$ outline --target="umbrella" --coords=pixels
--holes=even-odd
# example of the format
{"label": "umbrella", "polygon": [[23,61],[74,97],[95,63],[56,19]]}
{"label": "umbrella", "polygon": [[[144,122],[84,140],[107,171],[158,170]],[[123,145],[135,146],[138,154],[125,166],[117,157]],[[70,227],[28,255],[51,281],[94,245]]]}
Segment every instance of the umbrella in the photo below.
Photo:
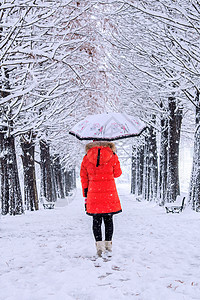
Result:
{"label": "umbrella", "polygon": [[126,138],[140,135],[147,127],[145,123],[137,117],[131,116],[125,113],[119,113],[111,112],[113,113],[108,113],[92,115],[87,116],[86,118],[79,122],[70,130],[69,134],[73,135],[81,140],[104,140],[108,141],[122,139]]}

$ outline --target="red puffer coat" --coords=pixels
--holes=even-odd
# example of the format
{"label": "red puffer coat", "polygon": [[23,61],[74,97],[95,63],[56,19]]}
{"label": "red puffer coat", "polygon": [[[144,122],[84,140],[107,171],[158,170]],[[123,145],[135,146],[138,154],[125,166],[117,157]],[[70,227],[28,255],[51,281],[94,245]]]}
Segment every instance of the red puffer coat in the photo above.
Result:
{"label": "red puffer coat", "polygon": [[83,192],[83,196],[87,198],[87,214],[91,215],[100,214],[114,214],[118,213],[122,211],[121,206],[116,187],[114,178],[119,177],[122,173],[119,162],[118,157],[115,153],[115,145],[110,142],[94,142],[86,145],[86,154],[83,159],[80,173]]}

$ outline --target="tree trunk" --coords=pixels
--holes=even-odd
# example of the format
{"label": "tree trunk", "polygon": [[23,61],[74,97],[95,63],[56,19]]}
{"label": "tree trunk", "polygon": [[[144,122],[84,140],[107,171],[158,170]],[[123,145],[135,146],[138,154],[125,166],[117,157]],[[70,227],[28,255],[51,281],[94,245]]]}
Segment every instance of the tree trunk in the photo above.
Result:
{"label": "tree trunk", "polygon": [[150,188],[150,178],[149,174],[150,170],[149,165],[149,155],[150,157],[149,148],[149,138],[147,137],[145,137],[144,155],[144,159],[143,176],[143,189],[142,194],[143,192],[144,199],[148,201],[149,200]]}
{"label": "tree trunk", "polygon": [[69,180],[69,173],[68,175],[69,172],[65,170],[64,173],[64,185],[65,195],[66,197],[69,196],[70,189]]}
{"label": "tree trunk", "polygon": [[74,187],[75,189],[75,179],[76,181],[75,175],[75,171],[76,170],[72,169],[68,171],[65,170],[64,174],[65,184],[64,183],[65,191],[65,196],[69,196],[71,191],[73,190]]}
{"label": "tree trunk", "polygon": [[[145,139],[144,154],[144,161],[143,182],[143,195],[145,200],[149,201],[156,200],[157,198],[157,189],[158,183],[157,185],[158,177],[158,166],[157,151],[156,134],[155,130],[152,126],[149,128],[149,132]],[[153,117],[152,122],[155,123],[155,117]]]}
{"label": "tree trunk", "polygon": [[58,155],[56,155],[53,160],[54,172],[56,188],[57,196],[59,198],[64,198],[64,190],[62,176],[62,170],[60,162],[60,159]]}
{"label": "tree trunk", "polygon": [[2,210],[2,214],[18,215],[23,213],[23,205],[21,192],[19,179],[18,172],[17,162],[15,148],[15,141],[13,136],[7,137],[4,133],[0,133],[0,146],[1,156],[0,160],[1,168],[1,196]]}
{"label": "tree trunk", "polygon": [[132,150],[131,163],[131,193],[134,194],[136,193],[136,148],[132,146]]}
{"label": "tree trunk", "polygon": [[135,194],[139,196],[142,195],[143,189],[143,179],[144,161],[144,145],[139,145],[136,152],[136,185]]}
{"label": "tree trunk", "polygon": [[[23,213],[23,205],[21,192],[19,179],[15,147],[15,142],[14,137],[9,135],[9,128],[12,127],[12,121],[8,120],[10,116],[7,113],[7,105],[1,107],[1,121],[2,123],[6,121],[8,125],[0,129],[5,132],[0,132],[0,157],[1,181],[0,179],[1,185],[1,192],[2,214],[6,215],[6,214],[10,213],[12,215],[18,215]],[[1,78],[0,87],[0,97],[4,98],[9,95],[9,73],[8,69],[4,69],[4,77]],[[1,40],[3,28],[0,26],[0,40]],[[7,91],[3,90],[6,89]]]}
{"label": "tree trunk", "polygon": [[50,157],[51,165],[51,172],[52,188],[52,198],[57,200],[58,196],[57,193],[56,180],[55,176],[55,172],[53,164],[53,159],[54,158]]}
{"label": "tree trunk", "polygon": [[[152,125],[149,129],[149,139],[148,137],[149,143],[149,178],[150,176],[149,183],[150,187],[149,188],[149,200],[156,200],[157,198],[158,180],[158,160],[157,149],[156,134],[156,130],[155,130]],[[153,116],[152,121],[155,125],[156,119],[156,118],[157,117]]]}
{"label": "tree trunk", "polygon": [[192,209],[199,211],[200,209],[200,107],[199,92],[197,92],[196,101],[196,129],[194,141],[194,151],[193,162],[191,178],[190,183],[189,201],[192,205]]}
{"label": "tree trunk", "polygon": [[6,152],[5,135],[2,133],[0,133],[0,150],[1,156],[0,154],[1,176],[1,198],[2,214],[5,215],[9,213],[9,187],[8,172],[7,157]]}
{"label": "tree trunk", "polygon": [[167,200],[168,202],[172,202],[176,201],[176,197],[180,194],[179,175],[179,150],[180,138],[180,134],[182,119],[182,108],[178,107],[177,100],[173,97],[169,97],[168,101],[169,105],[169,120],[168,125],[169,123],[168,134],[168,172],[167,193]]}
{"label": "tree trunk", "polygon": [[75,189],[76,187],[76,171],[75,166],[72,170],[72,175],[73,179],[72,184],[72,188]]}
{"label": "tree trunk", "polygon": [[160,165],[159,182],[160,205],[164,205],[166,201],[167,191],[167,182],[168,174],[167,176],[168,170],[167,171],[168,165],[168,150],[167,152],[168,144],[168,120],[163,118],[162,120],[161,118],[161,133],[160,152]]}
{"label": "tree trunk", "polygon": [[35,166],[34,159],[35,146],[33,142],[28,143],[26,142],[21,142],[21,146],[23,153],[22,158],[24,174],[24,200],[27,210],[31,210],[31,211],[39,209],[38,198],[37,188],[36,183]]}
{"label": "tree trunk", "polygon": [[57,200],[53,191],[53,187],[52,168],[50,153],[49,146],[44,140],[41,140],[40,143],[40,148],[41,168],[41,186],[40,193],[42,201],[43,202],[45,201],[50,202],[54,202]]}

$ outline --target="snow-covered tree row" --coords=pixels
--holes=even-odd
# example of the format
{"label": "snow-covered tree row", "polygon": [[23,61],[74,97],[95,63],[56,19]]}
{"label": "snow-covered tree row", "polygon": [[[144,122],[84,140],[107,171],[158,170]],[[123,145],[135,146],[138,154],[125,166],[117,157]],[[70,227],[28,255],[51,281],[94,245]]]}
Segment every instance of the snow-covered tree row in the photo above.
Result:
{"label": "snow-covered tree row", "polygon": [[76,140],[69,137],[68,132],[73,125],[88,114],[112,110],[123,111],[137,115],[149,125],[149,132],[134,141],[133,148],[132,173],[132,191],[148,200],[159,198],[162,204],[169,201],[174,201],[179,192],[178,163],[180,136],[192,131],[195,126],[190,119],[191,115],[196,116],[195,153],[190,192],[190,200],[196,210],[199,205],[198,189],[200,169],[198,165],[199,147],[199,113],[200,109],[199,96],[199,18],[200,6],[197,0],[156,1],[106,0],[107,1],[33,0],[22,1],[18,0],[4,0],[0,7],[0,66],[1,70],[0,77],[1,97],[0,102],[1,194],[3,213],[19,214],[24,210],[19,183],[17,161],[15,149],[15,140],[20,141],[24,171],[24,201],[28,209],[38,209],[38,201],[35,170],[35,147],[40,147],[41,185],[41,198],[50,201],[55,201],[57,197],[62,197],[68,193],[70,188],[68,184],[74,176],[74,167],[79,157],[80,147]]}
{"label": "snow-covered tree row", "polygon": [[[127,111],[138,114],[155,128],[160,141],[160,152],[159,188],[159,194],[163,204],[167,201],[174,201],[179,193],[178,162],[180,135],[183,116],[186,120],[182,132],[191,130],[195,126],[190,122],[191,115],[194,115],[199,106],[199,33],[200,7],[198,1],[164,1],[103,1],[106,23],[106,28],[103,34],[108,42],[109,48],[107,56],[116,85],[120,85],[120,106]],[[146,189],[152,188],[145,186],[148,182],[152,182],[156,175],[145,177],[145,169],[151,160],[152,155],[149,151],[149,161],[147,161],[146,144],[151,148],[155,148],[150,140],[146,137],[146,142],[138,148],[138,164],[140,168],[134,178],[139,185],[139,189],[146,199],[151,199],[155,197],[146,195]],[[191,189],[195,190],[200,181],[193,179],[198,177],[198,167],[194,167]],[[194,156],[194,166],[198,165],[198,155]],[[199,197],[193,194],[193,199],[197,206]],[[158,194],[152,191],[152,196]],[[156,114],[156,123],[151,121],[155,119]]]}
{"label": "snow-covered tree row", "polygon": [[[3,213],[9,212],[13,214],[22,213],[22,197],[20,191],[16,161],[15,144],[15,138],[20,137],[23,153],[25,200],[28,208],[37,209],[37,193],[35,181],[35,172],[28,169],[34,167],[34,151],[35,143],[40,144],[42,150],[47,151],[43,162],[41,150],[42,178],[47,181],[42,183],[42,194],[47,201],[55,200],[50,191],[53,187],[53,181],[45,174],[51,174],[49,167],[52,162],[47,163],[47,155],[50,160],[50,154],[61,158],[65,170],[69,164],[71,169],[74,165],[70,158],[76,155],[77,151],[73,145],[69,147],[71,141],[68,137],[68,129],[74,124],[75,115],[82,116],[87,113],[88,104],[92,107],[91,112],[98,108],[101,112],[104,106],[104,101],[98,101],[103,98],[101,88],[106,83],[98,76],[102,72],[98,68],[98,47],[94,48],[95,40],[92,31],[94,22],[91,10],[95,3],[90,1],[68,1],[64,0],[56,1],[16,1],[4,1],[1,6],[1,56],[0,60],[1,74],[0,80],[1,84],[1,98],[0,102],[1,114],[1,170],[1,177],[2,205]],[[13,186],[18,186],[19,194],[13,190]],[[52,188],[46,188],[51,195],[47,195],[45,188],[48,184]],[[16,209],[19,203],[21,209]],[[10,198],[14,199],[12,204]]]}

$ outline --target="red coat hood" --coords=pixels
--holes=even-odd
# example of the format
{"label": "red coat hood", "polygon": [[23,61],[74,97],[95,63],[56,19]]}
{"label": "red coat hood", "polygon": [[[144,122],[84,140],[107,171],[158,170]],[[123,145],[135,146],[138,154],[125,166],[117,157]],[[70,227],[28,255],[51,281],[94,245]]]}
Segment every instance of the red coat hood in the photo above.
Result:
{"label": "red coat hood", "polygon": [[[94,142],[86,145],[86,149],[88,160],[96,166],[97,166],[97,161],[99,161],[98,165],[102,165],[106,163],[113,157],[115,149],[115,145],[113,143],[109,142]],[[98,157],[99,155],[99,159]]]}

